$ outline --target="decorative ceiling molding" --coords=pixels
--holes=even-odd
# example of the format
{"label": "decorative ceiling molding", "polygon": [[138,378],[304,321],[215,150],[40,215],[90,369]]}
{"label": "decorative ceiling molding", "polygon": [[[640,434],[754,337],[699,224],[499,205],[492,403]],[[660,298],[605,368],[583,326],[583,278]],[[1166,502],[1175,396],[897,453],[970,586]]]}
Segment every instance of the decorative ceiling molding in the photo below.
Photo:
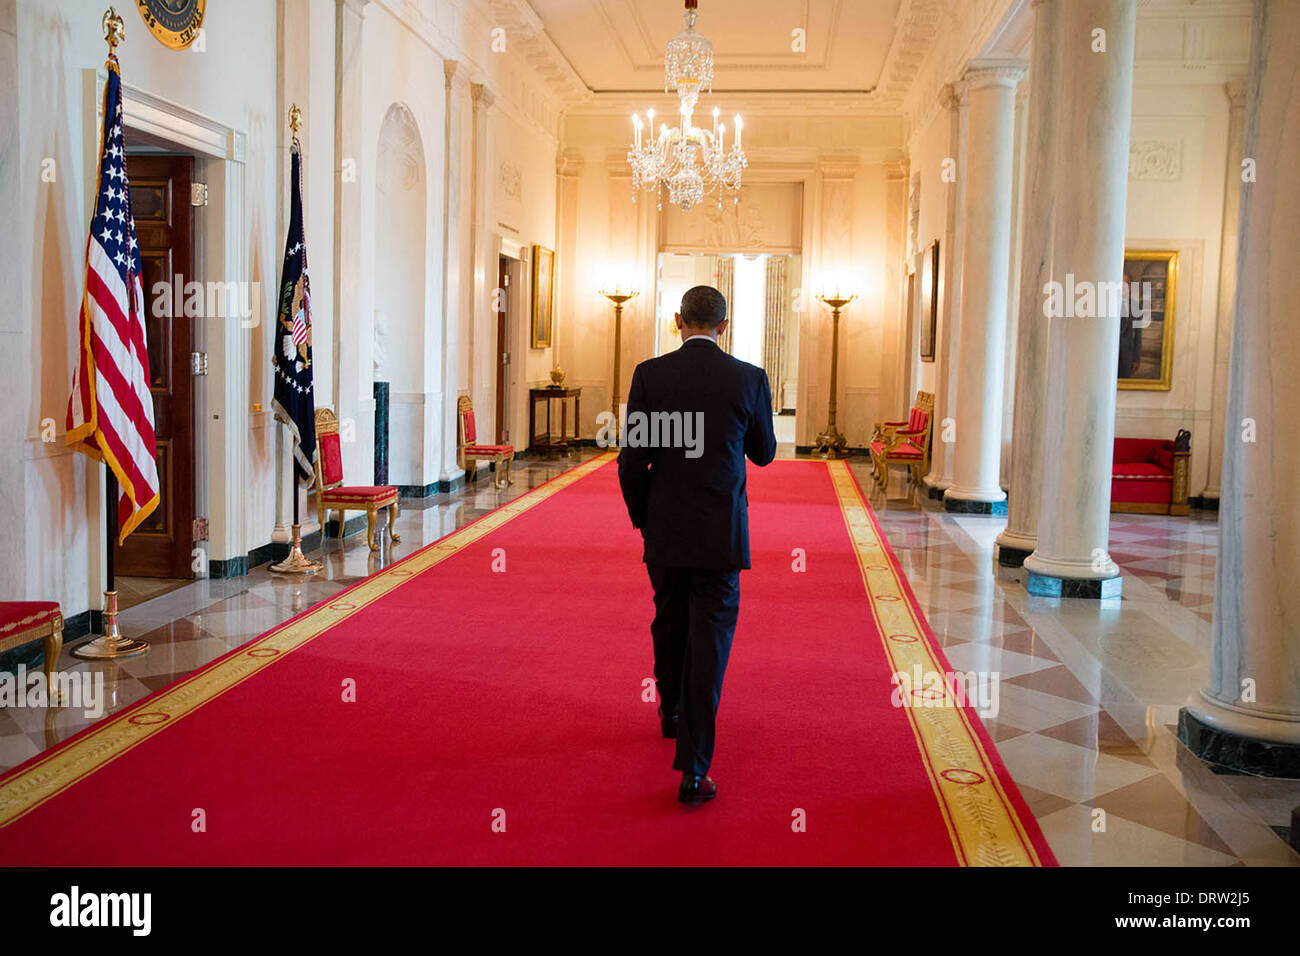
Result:
{"label": "decorative ceiling molding", "polygon": [[514,46],[524,60],[548,85],[550,90],[566,108],[578,105],[590,98],[591,92],[546,32],[540,19],[525,0],[488,0],[488,7],[496,25],[505,29],[508,43]]}

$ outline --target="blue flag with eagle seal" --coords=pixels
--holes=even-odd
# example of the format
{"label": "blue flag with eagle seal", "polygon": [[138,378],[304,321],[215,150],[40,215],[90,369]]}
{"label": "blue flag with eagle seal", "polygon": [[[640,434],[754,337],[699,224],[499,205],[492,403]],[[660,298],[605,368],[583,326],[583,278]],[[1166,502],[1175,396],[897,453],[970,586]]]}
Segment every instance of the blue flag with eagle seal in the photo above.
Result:
{"label": "blue flag with eagle seal", "polygon": [[300,483],[313,480],[317,449],[314,419],[314,398],[312,358],[310,294],[302,210],[300,148],[295,138],[291,153],[291,213],[279,290],[276,327],[273,340],[274,395],[272,404],[275,418],[289,426],[292,433],[295,474]]}

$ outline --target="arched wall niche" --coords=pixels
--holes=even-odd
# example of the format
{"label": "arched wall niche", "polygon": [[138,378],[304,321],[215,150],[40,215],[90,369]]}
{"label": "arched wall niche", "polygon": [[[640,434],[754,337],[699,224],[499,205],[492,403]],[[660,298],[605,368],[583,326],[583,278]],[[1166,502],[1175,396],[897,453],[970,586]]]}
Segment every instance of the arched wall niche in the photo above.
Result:
{"label": "arched wall niche", "polygon": [[420,407],[408,398],[427,392],[425,354],[433,345],[427,336],[426,308],[427,178],[424,148],[419,127],[410,109],[400,102],[390,105],[380,128],[375,182],[376,200],[374,274],[374,381],[388,381],[392,403],[390,426],[390,482],[406,485],[422,484],[425,438],[422,423],[405,421],[406,413]]}

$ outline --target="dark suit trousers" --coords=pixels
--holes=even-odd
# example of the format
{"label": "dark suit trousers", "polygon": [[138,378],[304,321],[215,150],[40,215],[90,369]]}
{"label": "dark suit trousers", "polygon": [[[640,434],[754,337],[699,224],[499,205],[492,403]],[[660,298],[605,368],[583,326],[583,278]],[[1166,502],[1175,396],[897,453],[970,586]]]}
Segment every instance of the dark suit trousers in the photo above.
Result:
{"label": "dark suit trousers", "polygon": [[654,592],[655,616],[651,626],[655,661],[654,672],[663,713],[678,712],[677,742],[674,769],[699,775],[707,774],[714,752],[716,716],[739,609],[739,570],[696,569],[646,564]]}

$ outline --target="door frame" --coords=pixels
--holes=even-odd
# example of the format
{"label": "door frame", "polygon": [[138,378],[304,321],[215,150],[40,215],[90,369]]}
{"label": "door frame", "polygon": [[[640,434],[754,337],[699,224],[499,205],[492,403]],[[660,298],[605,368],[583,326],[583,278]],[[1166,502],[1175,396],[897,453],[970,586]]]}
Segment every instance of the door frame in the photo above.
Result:
{"label": "door frame", "polygon": [[[532,436],[521,436],[521,429],[526,430],[527,412],[520,384],[521,376],[526,376],[530,345],[527,335],[531,320],[530,305],[524,291],[530,288],[529,249],[524,243],[494,232],[491,244],[494,249],[493,262],[498,264],[503,257],[507,261],[510,277],[510,284],[506,296],[506,343],[510,358],[509,371],[504,384],[504,423],[494,423],[495,435],[504,424],[511,436],[509,443],[517,449],[527,448]],[[494,343],[493,354],[494,364],[498,348],[496,343],[497,325],[495,314],[490,330]],[[495,403],[496,378],[494,374],[492,398]]]}
{"label": "door frame", "polygon": [[[209,518],[208,565],[247,559],[249,538],[245,505],[250,430],[272,427],[265,394],[256,413],[250,410],[249,383],[242,380],[250,364],[249,347],[269,309],[265,294],[254,298],[254,314],[247,323],[230,321],[208,323],[204,317],[194,318],[194,346],[208,354],[208,375],[196,377],[194,385],[194,463],[195,513]],[[194,180],[208,184],[208,205],[195,215],[193,262],[196,282],[219,276],[223,282],[248,283],[250,276],[245,232],[247,135],[244,130],[231,127],[183,105],[123,81],[123,126],[162,148],[194,155]],[[96,168],[106,71],[102,67],[82,69],[84,169]],[[94,528],[104,527],[105,485],[102,467],[88,472],[88,518]],[[89,606],[100,607],[106,576],[103,547],[91,546],[88,565]],[[89,175],[85,183],[85,210],[93,209],[97,185]],[[277,489],[287,483],[281,456],[277,456]]]}

